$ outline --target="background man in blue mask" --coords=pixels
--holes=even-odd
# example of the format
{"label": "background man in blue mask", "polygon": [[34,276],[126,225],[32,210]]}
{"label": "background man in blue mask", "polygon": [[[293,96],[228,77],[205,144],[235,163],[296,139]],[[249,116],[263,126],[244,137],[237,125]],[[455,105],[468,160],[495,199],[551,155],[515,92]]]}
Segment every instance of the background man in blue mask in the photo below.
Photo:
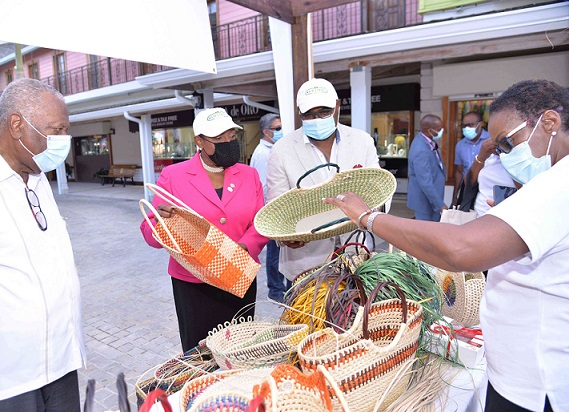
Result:
{"label": "background man in blue mask", "polygon": [[412,142],[408,159],[409,182],[407,200],[407,206],[415,212],[415,218],[419,220],[439,221],[442,210],[447,208],[444,202],[445,170],[436,141],[441,139],[444,132],[441,119],[437,115],[428,114],[421,119],[421,131],[417,134]]}
{"label": "background man in blue mask", "polygon": [[457,142],[455,149],[454,176],[453,205],[456,205],[458,190],[461,182],[472,165],[475,160],[475,157],[479,154],[482,142],[490,137],[487,131],[482,128],[482,118],[480,113],[476,112],[469,112],[464,115],[462,119],[462,132],[463,138]]}
{"label": "background man in blue mask", "polygon": [[[267,186],[267,167],[270,153],[273,146],[283,136],[281,120],[278,114],[269,113],[262,116],[259,122],[260,127],[261,139],[254,151],[251,158],[250,165],[258,171],[261,182],[262,184],[266,202]],[[284,284],[285,280],[283,275],[279,271],[279,257],[280,249],[278,245],[274,240],[270,240],[266,249],[266,270],[268,291],[268,298],[278,302],[282,302],[284,293],[290,286],[290,281],[286,281],[287,285]]]}
{"label": "background man in blue mask", "polygon": [[[362,167],[379,168],[378,156],[371,137],[368,133],[343,125],[339,123],[340,103],[335,89],[331,83],[324,79],[311,79],[301,86],[297,94],[297,105],[302,123],[302,127],[284,137],[275,144],[270,154],[267,173],[267,202],[295,187],[298,180],[305,172],[319,165],[330,162],[339,165],[341,171]],[[279,269],[287,279],[291,280],[303,271],[323,264],[331,253],[342,243],[342,239],[332,238],[308,243],[300,242],[283,242],[286,247],[281,247]],[[335,167],[319,168],[302,180],[301,187],[314,186],[332,178],[336,171]]]}
{"label": "background man in blue mask", "polygon": [[33,79],[20,79],[8,84],[0,98],[0,215],[3,219],[0,229],[0,411],[80,411],[80,400],[77,370],[85,365],[85,358],[80,301],[80,288],[71,245],[65,222],[59,212],[49,183],[44,173],[52,170],[62,164],[68,155],[70,138],[67,132],[69,125],[68,113],[63,96],[50,86]]}

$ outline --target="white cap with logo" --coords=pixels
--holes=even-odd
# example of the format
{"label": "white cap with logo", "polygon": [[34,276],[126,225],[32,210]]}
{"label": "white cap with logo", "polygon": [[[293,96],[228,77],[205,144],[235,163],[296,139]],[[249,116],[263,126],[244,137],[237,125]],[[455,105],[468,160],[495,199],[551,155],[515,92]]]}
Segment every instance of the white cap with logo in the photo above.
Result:
{"label": "white cap with logo", "polygon": [[193,123],[194,135],[203,135],[209,137],[216,137],[228,130],[236,128],[242,129],[242,127],[234,123],[232,119],[223,108],[209,108],[198,112]]}
{"label": "white cap with logo", "polygon": [[322,107],[335,108],[338,97],[335,89],[331,83],[324,79],[314,78],[304,83],[300,88],[297,95],[297,105],[301,113],[305,113],[309,110],[316,107]]}

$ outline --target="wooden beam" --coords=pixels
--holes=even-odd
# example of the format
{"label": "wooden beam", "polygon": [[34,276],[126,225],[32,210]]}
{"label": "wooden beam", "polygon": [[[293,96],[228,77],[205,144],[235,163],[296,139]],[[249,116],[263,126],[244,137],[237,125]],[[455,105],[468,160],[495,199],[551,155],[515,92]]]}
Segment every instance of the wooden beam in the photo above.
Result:
{"label": "wooden beam", "polygon": [[227,0],[233,3],[250,9],[260,13],[286,22],[290,24],[294,24],[294,17],[291,8],[290,2],[285,0]]}
{"label": "wooden beam", "polygon": [[354,0],[290,0],[290,3],[292,11],[292,15],[296,17],[304,15],[316,11],[351,3],[354,3]]}
{"label": "wooden beam", "polygon": [[[308,55],[307,32],[307,15],[295,17],[295,21],[291,28],[292,41],[293,79],[295,97],[301,85],[308,80]],[[295,109],[295,128],[299,128],[301,125],[301,121],[298,115],[298,111]]]}

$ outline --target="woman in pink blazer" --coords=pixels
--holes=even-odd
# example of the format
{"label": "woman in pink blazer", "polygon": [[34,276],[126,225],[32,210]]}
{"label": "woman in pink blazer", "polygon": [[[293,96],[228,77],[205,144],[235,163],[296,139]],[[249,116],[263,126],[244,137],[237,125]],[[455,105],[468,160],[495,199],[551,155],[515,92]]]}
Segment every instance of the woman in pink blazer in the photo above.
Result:
{"label": "woman in pink blazer", "polygon": [[[257,171],[249,166],[237,163],[240,157],[240,151],[235,129],[241,129],[221,107],[203,110],[197,115],[193,125],[198,153],[189,160],[166,167],[161,173],[157,184],[182,201],[238,243],[258,262],[258,256],[268,240],[256,231],[253,222],[255,215],[264,204],[263,189]],[[182,346],[184,352],[196,346],[216,326],[232,319],[241,308],[255,302],[257,286],[255,279],[244,297],[240,298],[222,290],[201,282],[171,257],[167,269],[172,279],[173,292]],[[169,218],[173,212],[171,206],[155,195],[153,205],[162,217]],[[160,244],[154,239],[148,223],[144,220],[140,227],[146,241],[151,247],[161,248]],[[247,315],[254,315],[254,306],[252,306]]]}

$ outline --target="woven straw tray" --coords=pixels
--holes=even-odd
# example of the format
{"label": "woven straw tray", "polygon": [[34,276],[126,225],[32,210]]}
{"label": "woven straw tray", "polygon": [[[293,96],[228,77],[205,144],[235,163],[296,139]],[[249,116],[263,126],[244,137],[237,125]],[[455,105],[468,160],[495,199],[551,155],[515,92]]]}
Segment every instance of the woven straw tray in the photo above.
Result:
{"label": "woven straw tray", "polygon": [[371,207],[380,207],[394,194],[396,187],[396,180],[392,173],[384,169],[370,168],[359,168],[337,173],[332,179],[318,185],[307,188],[296,187],[274,199],[263,207],[257,214],[254,221],[255,227],[260,234],[271,239],[282,241],[309,241],[325,239],[352,231],[356,229],[356,225],[348,220],[343,212],[335,206],[323,203],[322,199],[334,197],[339,194],[350,191],[359,195]]}

